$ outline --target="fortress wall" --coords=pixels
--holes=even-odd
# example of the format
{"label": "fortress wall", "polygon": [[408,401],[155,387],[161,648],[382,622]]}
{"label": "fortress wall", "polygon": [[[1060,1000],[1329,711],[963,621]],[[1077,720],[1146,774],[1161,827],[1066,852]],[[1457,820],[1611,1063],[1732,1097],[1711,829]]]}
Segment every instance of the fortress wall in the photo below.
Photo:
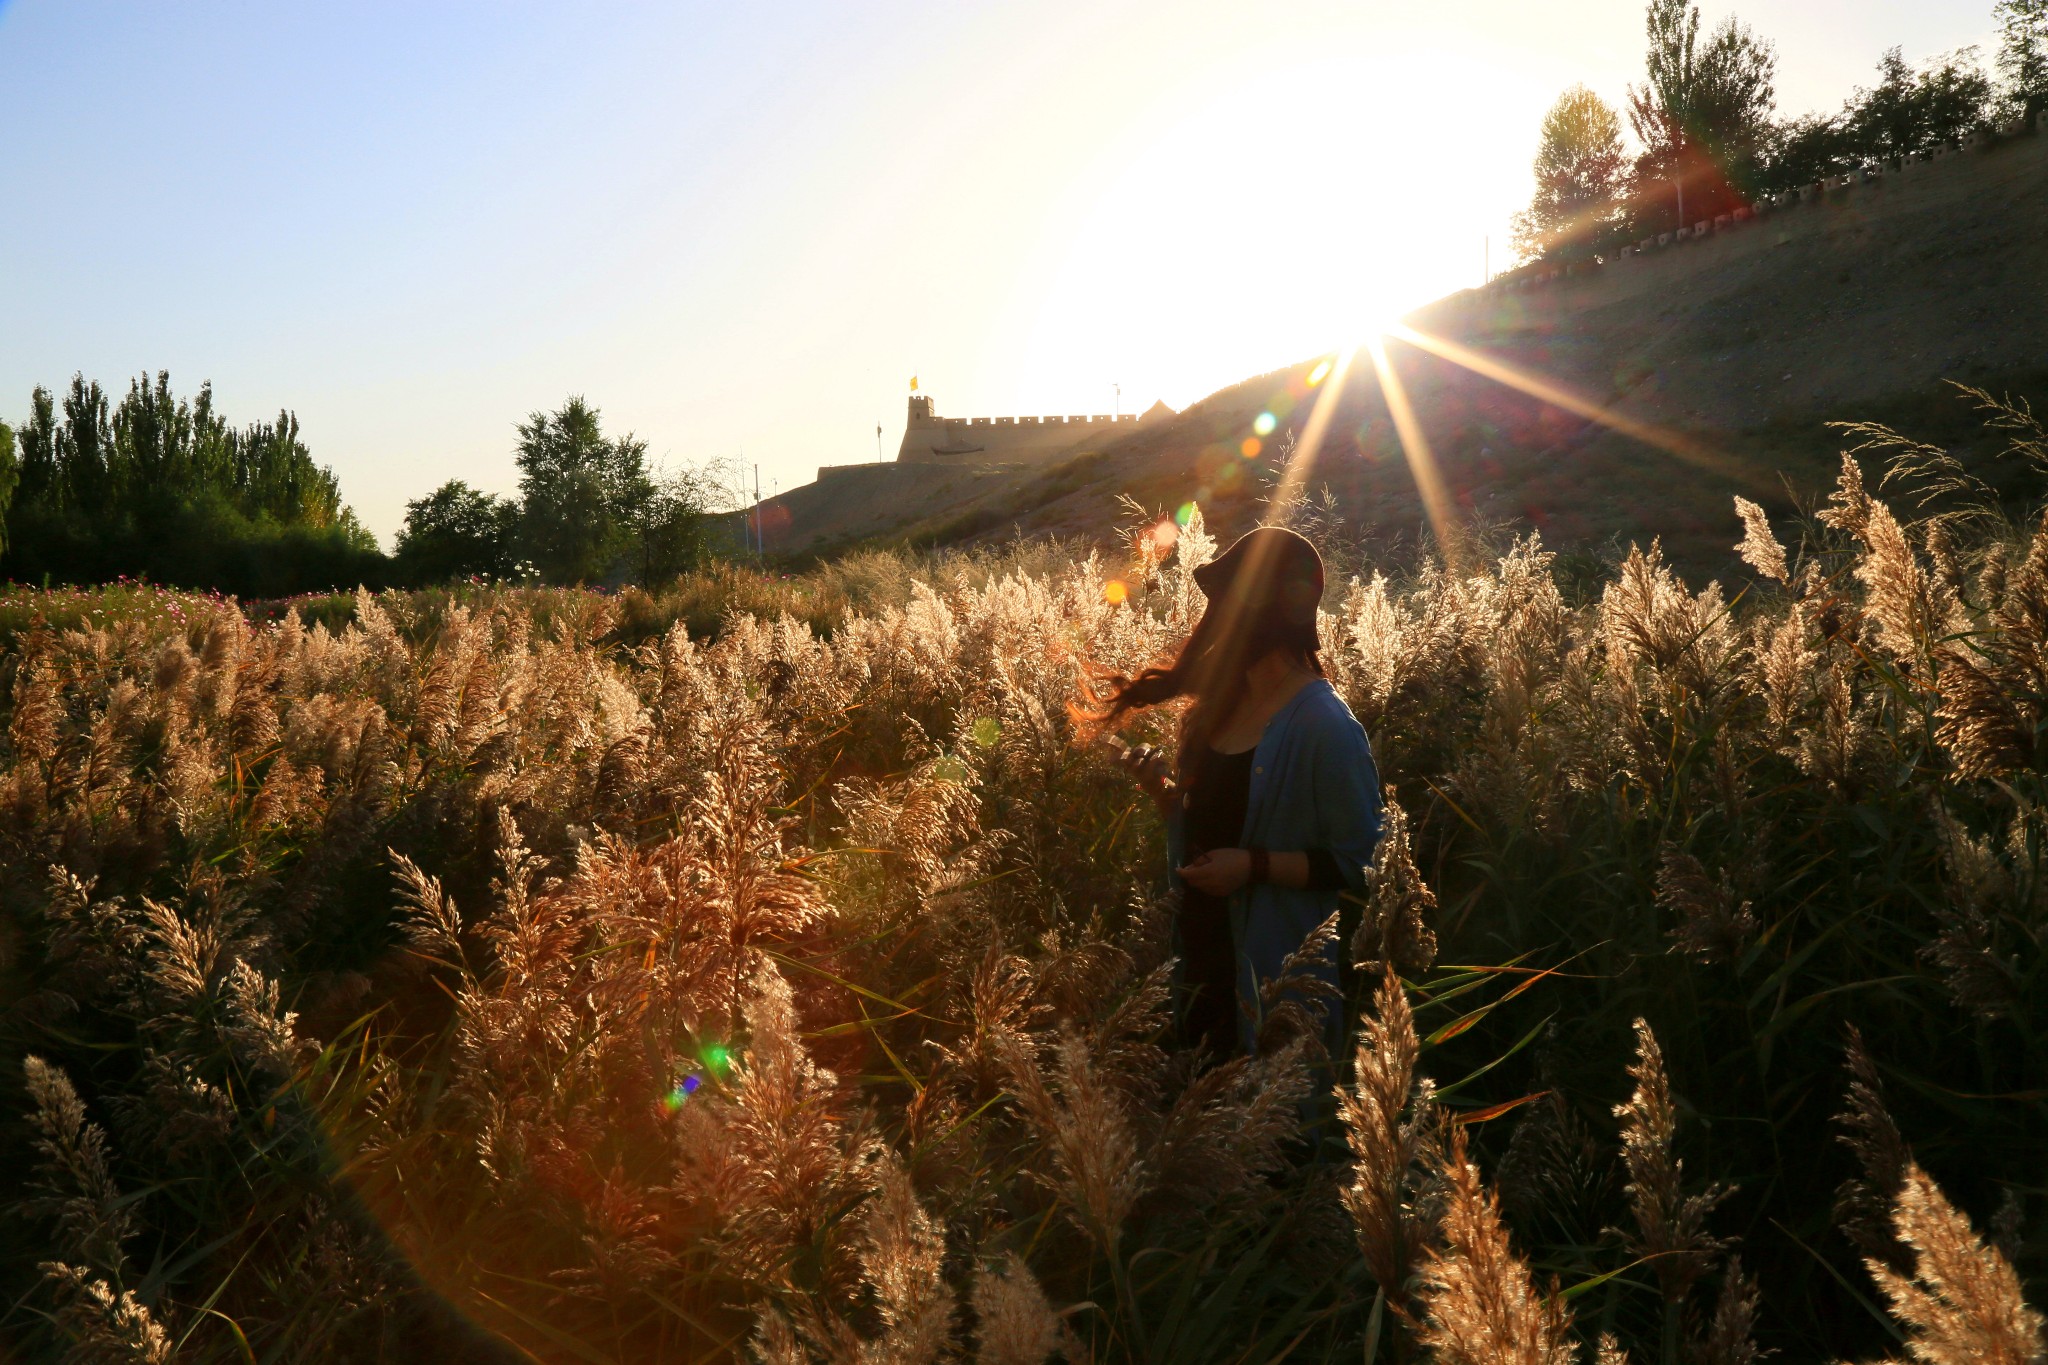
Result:
{"label": "fortress wall", "polygon": [[1136,426],[1137,415],[1110,416],[1099,415],[944,418],[933,414],[929,399],[912,398],[909,418],[897,460],[906,463],[1049,463],[1074,450],[1095,436]]}
{"label": "fortress wall", "polygon": [[1722,272],[1781,247],[1860,228],[1903,214],[1952,211],[2001,200],[2020,186],[2048,175],[2048,113],[2031,129],[2014,127],[1927,155],[1898,160],[1758,201],[1749,208],[1632,245],[1614,261],[1565,264],[1539,262],[1500,276],[1483,289],[1467,290],[1423,311],[1444,320],[1492,310],[1546,314],[1609,303],[1692,284],[1696,277]]}

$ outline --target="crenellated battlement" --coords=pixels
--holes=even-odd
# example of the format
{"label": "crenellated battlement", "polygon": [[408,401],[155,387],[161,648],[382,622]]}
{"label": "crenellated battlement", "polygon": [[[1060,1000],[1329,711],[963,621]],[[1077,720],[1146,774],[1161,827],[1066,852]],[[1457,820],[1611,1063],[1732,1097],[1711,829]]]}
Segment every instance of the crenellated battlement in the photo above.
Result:
{"label": "crenellated battlement", "polygon": [[1113,425],[1119,423],[1136,423],[1140,418],[1133,414],[1112,415],[1056,415],[1005,417],[980,417],[948,420],[976,427],[1020,425],[1063,426],[1084,426]]}
{"label": "crenellated battlement", "polygon": [[907,463],[1041,463],[1058,459],[1096,435],[1117,430],[1172,413],[1160,403],[1143,415],[1045,415],[945,418],[938,415],[928,394],[910,397],[905,433],[897,461]]}
{"label": "crenellated battlement", "polygon": [[1745,229],[1769,219],[1790,226],[1786,215],[1797,215],[1802,208],[1821,205],[1840,206],[1855,198],[1862,187],[1886,188],[1916,185],[1947,167],[1967,162],[1972,154],[1986,152],[2023,138],[2042,138],[2048,131],[2048,111],[2043,111],[2031,123],[2013,122],[1992,131],[1981,131],[1928,152],[1893,158],[1759,199],[1749,205],[1626,245],[1613,261],[1537,262],[1499,276],[1472,294],[1497,295],[1544,289],[1567,279],[1600,274],[1698,242]]}

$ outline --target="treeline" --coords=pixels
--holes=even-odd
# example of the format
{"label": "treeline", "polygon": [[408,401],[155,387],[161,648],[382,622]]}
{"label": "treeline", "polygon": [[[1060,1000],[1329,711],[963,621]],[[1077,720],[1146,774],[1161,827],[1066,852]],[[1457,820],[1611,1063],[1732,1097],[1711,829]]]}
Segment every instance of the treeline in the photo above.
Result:
{"label": "treeline", "polygon": [[1628,242],[1725,213],[1756,198],[1853,169],[1929,150],[2000,122],[2031,119],[2048,105],[2048,0],[1998,0],[1993,12],[1998,32],[1994,80],[1970,47],[1913,66],[1896,47],[1883,54],[1874,85],[1854,91],[1839,113],[1780,119],[1775,111],[1775,47],[1732,16],[1703,34],[1698,9],[1690,0],[1649,0],[1644,80],[1627,90],[1625,114],[1582,85],[1561,94],[1542,124],[1532,201],[1514,220],[1514,246],[1520,258],[1585,258],[1607,254]]}
{"label": "treeline", "polygon": [[105,582],[123,576],[247,596],[279,596],[338,587],[422,586],[468,577],[593,584],[662,581],[698,563],[710,546],[714,525],[709,508],[723,497],[717,465],[671,473],[648,465],[643,441],[603,434],[598,409],[574,397],[553,414],[536,412],[518,427],[519,498],[494,497],[454,480],[410,506],[394,555],[387,555],[343,501],[335,474],[312,459],[293,413],[237,428],[215,409],[210,383],[188,399],[174,395],[167,371],[133,380],[120,400],[78,375],[61,396],[38,386],[19,430],[0,424],[0,579],[36,584]]}
{"label": "treeline", "polygon": [[385,555],[343,502],[333,472],[313,462],[292,413],[237,428],[215,410],[210,384],[188,400],[173,395],[167,371],[134,379],[118,403],[98,384],[77,375],[61,398],[41,386],[32,391],[29,417],[17,432],[0,425],[0,574],[16,581],[90,583],[128,575],[183,586],[265,596],[382,578]]}

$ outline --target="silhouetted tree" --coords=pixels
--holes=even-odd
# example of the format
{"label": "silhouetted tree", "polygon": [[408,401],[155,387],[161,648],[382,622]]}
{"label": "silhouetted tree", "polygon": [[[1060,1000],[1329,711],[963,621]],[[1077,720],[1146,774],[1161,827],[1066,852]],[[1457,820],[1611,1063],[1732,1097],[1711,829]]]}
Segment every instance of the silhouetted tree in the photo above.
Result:
{"label": "silhouetted tree", "polygon": [[2030,119],[2048,107],[2048,0],[1998,0],[1993,12],[1999,27],[1999,46],[1996,63],[2004,84],[2000,96],[2002,115]]}
{"label": "silhouetted tree", "polygon": [[1974,49],[1966,49],[1937,59],[1918,73],[1904,61],[1898,46],[1886,51],[1879,65],[1880,82],[1875,88],[1859,89],[1844,111],[1850,143],[1861,158],[1871,160],[1900,157],[1956,140],[1988,121],[1992,95],[1991,81],[1977,68]]}
{"label": "silhouetted tree", "polygon": [[1701,41],[1699,11],[1689,0],[1650,0],[1646,13],[1648,43],[1645,84],[1629,90],[1630,124],[1644,148],[1636,163],[1637,196],[1633,210],[1637,228],[1647,231],[1709,218],[1747,199],[1771,143],[1775,50],[1731,16]]}
{"label": "silhouetted tree", "polygon": [[554,414],[535,412],[519,428],[517,460],[521,472],[523,553],[552,581],[566,583],[620,580],[634,572],[636,529],[656,491],[645,467],[645,444],[630,435],[608,440],[602,432],[599,411],[574,395]]}
{"label": "silhouetted tree", "polygon": [[11,428],[0,422],[0,554],[4,554],[7,544],[7,519],[19,478],[19,463],[16,456],[14,434]]}
{"label": "silhouetted tree", "polygon": [[1542,256],[1584,256],[1593,254],[1617,218],[1626,176],[1619,115],[1613,108],[1585,86],[1576,84],[1561,95],[1544,118],[1538,152],[1533,164],[1536,187],[1530,206],[1513,219],[1513,247],[1524,260]]}
{"label": "silhouetted tree", "polygon": [[1850,168],[1925,151],[1956,140],[1989,122],[1993,95],[1991,83],[1977,65],[1975,48],[1965,48],[1930,61],[1916,71],[1894,47],[1880,59],[1878,85],[1857,90],[1838,115],[1809,115],[1779,127],[1761,187],[1778,191],[1809,183]]}
{"label": "silhouetted tree", "polygon": [[475,576],[502,577],[514,573],[521,510],[514,501],[485,493],[459,480],[450,480],[425,498],[408,502],[406,519],[397,536],[394,559],[398,574],[405,582],[423,584]]}
{"label": "silhouetted tree", "polygon": [[1838,115],[1809,114],[1780,126],[1774,137],[1771,153],[1761,188],[1773,192],[1811,184],[1858,159],[1855,140],[1844,116]]}

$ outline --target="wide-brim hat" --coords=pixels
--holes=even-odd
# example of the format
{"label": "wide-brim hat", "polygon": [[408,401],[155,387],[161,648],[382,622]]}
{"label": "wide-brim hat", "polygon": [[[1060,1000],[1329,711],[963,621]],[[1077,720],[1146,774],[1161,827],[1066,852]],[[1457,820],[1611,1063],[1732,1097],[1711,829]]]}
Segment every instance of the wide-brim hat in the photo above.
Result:
{"label": "wide-brim hat", "polygon": [[1212,605],[1221,605],[1227,600],[1255,612],[1273,611],[1291,625],[1313,631],[1325,583],[1323,562],[1314,545],[1299,534],[1280,526],[1258,527],[1239,538],[1224,554],[1192,571],[1194,580]]}

